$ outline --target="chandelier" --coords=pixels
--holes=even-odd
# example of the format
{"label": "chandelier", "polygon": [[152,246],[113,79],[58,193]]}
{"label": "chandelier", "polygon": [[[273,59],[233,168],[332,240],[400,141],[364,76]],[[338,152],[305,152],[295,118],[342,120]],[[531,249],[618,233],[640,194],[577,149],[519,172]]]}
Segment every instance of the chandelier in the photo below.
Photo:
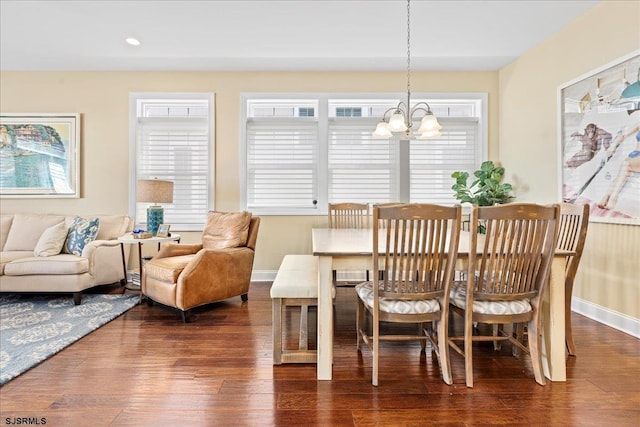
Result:
{"label": "chandelier", "polygon": [[[426,139],[438,137],[441,135],[440,129],[442,128],[427,102],[419,102],[411,108],[410,73],[411,73],[410,52],[410,0],[407,0],[407,102],[400,101],[396,106],[386,110],[372,135],[375,138],[389,138],[393,136],[393,133],[399,133],[402,140],[418,138],[419,139]],[[418,112],[424,113],[419,127],[417,131],[420,136],[415,136],[413,132],[413,115]],[[388,119],[389,113],[392,113]]]}

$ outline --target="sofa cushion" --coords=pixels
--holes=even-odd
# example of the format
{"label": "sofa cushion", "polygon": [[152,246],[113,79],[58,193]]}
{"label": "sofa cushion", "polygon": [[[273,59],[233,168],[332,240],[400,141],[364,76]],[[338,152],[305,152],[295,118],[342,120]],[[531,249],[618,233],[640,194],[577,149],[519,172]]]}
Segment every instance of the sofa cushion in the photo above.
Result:
{"label": "sofa cushion", "polygon": [[44,258],[42,257],[30,257],[17,259],[5,265],[4,274],[8,276],[37,275],[63,275],[80,274],[88,272],[88,259],[73,255],[67,254],[60,254]]}
{"label": "sofa cushion", "polygon": [[208,214],[207,222],[203,231],[203,248],[208,249],[222,249],[245,246],[246,244],[251,216],[251,212],[235,212],[227,213],[211,211]]}
{"label": "sofa cushion", "polygon": [[64,221],[46,229],[35,246],[34,251],[34,256],[45,257],[59,254],[61,251],[68,233],[68,227]]}
{"label": "sofa cushion", "polygon": [[0,215],[0,250],[3,250],[5,244],[7,239],[8,233],[12,223],[14,215]]}
{"label": "sofa cushion", "polygon": [[176,283],[179,275],[187,265],[197,254],[189,254],[191,255],[176,256],[164,258],[153,259],[145,264],[144,267],[147,276],[152,277],[158,280],[169,283]]}
{"label": "sofa cushion", "polygon": [[76,217],[71,225],[64,247],[64,252],[66,253],[80,256],[85,245],[94,240],[95,240],[99,230],[100,222],[98,218],[94,218],[88,220],[80,217]]}
{"label": "sofa cushion", "polygon": [[64,216],[52,215],[24,214],[15,214],[9,231],[3,251],[33,251],[38,241],[45,230],[54,225],[64,221]]}
{"label": "sofa cushion", "polygon": [[17,259],[33,257],[34,255],[32,251],[2,251],[0,254],[0,274],[4,274],[4,269],[7,264]]}

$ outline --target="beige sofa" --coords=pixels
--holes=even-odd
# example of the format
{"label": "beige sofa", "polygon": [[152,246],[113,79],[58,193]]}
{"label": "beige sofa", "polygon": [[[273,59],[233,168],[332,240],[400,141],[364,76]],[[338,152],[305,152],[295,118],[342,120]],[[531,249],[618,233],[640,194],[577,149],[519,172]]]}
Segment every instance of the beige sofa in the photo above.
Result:
{"label": "beige sofa", "polygon": [[[84,246],[80,255],[61,253],[48,256],[37,256],[34,252],[43,233],[51,227],[64,221],[68,228],[74,222],[75,215],[4,214],[0,216],[0,292],[72,293],[76,305],[80,304],[82,291],[95,286],[119,282],[124,283],[123,258],[121,247],[116,238],[132,230],[133,222],[127,215],[87,215],[86,218],[99,218],[99,226],[96,238]],[[128,247],[126,247],[124,259],[128,259]]]}

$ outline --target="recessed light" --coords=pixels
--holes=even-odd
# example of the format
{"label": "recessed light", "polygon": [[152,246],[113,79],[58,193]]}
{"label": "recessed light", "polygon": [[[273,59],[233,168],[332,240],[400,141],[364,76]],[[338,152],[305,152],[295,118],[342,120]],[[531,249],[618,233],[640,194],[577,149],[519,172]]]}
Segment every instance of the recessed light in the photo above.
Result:
{"label": "recessed light", "polygon": [[131,37],[129,37],[125,39],[126,43],[127,43],[133,46],[137,46],[141,44],[139,40],[135,38]]}

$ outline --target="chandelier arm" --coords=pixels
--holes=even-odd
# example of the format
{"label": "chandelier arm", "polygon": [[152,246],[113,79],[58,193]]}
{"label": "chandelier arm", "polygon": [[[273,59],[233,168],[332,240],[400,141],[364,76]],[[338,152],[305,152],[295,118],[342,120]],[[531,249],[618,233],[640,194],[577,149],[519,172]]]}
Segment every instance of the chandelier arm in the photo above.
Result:
{"label": "chandelier arm", "polygon": [[418,111],[422,111],[426,113],[427,114],[433,114],[430,109],[427,109],[423,107],[419,107],[415,106],[411,111],[410,118],[413,119],[414,114]]}
{"label": "chandelier arm", "polygon": [[[415,104],[411,111],[412,114],[416,111],[420,109],[428,113],[432,113],[432,111],[429,104],[426,102],[422,101],[416,104]],[[423,105],[426,106],[426,110],[424,107],[420,107]]]}

